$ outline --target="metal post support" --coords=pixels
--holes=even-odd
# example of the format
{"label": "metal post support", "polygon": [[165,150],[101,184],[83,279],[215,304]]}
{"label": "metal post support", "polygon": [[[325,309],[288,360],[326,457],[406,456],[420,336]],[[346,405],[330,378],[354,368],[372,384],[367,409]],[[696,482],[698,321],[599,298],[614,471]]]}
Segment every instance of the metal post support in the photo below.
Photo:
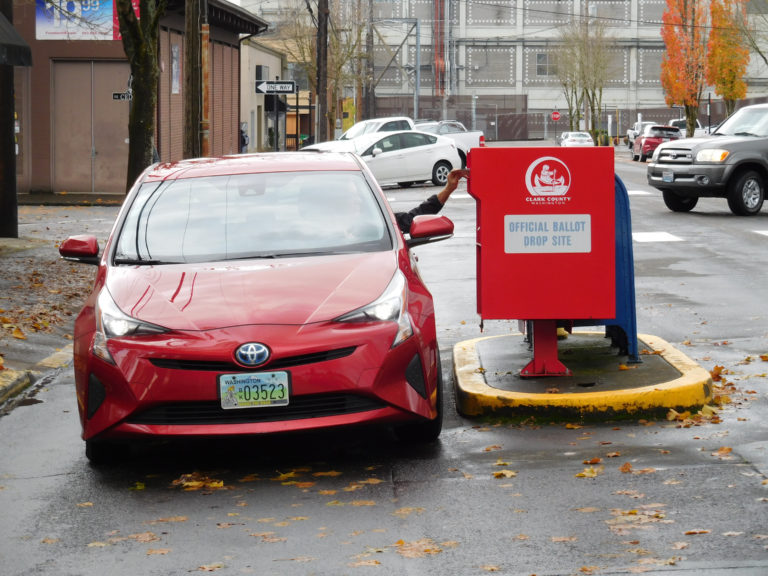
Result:
{"label": "metal post support", "polygon": [[558,360],[557,343],[557,320],[533,320],[533,360],[526,365],[520,372],[520,376],[526,378],[548,376],[571,376],[573,372]]}

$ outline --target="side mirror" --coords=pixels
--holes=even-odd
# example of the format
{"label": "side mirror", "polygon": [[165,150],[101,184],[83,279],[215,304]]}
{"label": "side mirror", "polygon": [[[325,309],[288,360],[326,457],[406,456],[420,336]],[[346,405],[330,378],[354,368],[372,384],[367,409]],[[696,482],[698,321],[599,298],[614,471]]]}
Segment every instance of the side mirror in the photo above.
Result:
{"label": "side mirror", "polygon": [[98,242],[95,236],[87,235],[78,235],[67,238],[59,247],[59,252],[62,258],[67,260],[96,265],[100,263]]}
{"label": "side mirror", "polygon": [[433,215],[421,215],[415,217],[411,225],[409,234],[410,238],[406,240],[406,244],[410,247],[412,247],[443,240],[450,238],[453,234],[454,226],[453,222],[445,216]]}
{"label": "side mirror", "polygon": [[372,150],[372,156],[375,157],[380,154],[384,151],[380,148],[377,147]]}

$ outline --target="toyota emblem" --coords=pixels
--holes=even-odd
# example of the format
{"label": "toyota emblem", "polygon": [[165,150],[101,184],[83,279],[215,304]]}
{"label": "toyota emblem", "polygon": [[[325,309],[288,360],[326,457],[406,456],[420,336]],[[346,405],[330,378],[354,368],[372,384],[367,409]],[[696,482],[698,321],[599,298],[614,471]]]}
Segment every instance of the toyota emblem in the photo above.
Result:
{"label": "toyota emblem", "polygon": [[235,352],[235,359],[241,364],[247,366],[258,366],[265,363],[269,359],[270,353],[269,349],[264,344],[251,342],[242,345],[237,348]]}

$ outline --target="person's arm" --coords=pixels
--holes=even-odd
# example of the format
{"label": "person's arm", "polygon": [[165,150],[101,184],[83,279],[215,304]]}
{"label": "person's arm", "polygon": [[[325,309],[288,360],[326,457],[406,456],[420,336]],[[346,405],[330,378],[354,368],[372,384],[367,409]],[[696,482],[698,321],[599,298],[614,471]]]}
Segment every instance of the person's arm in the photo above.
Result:
{"label": "person's arm", "polygon": [[398,225],[403,233],[409,233],[411,225],[415,216],[427,214],[438,214],[450,196],[457,188],[461,178],[468,178],[469,174],[469,170],[459,169],[455,169],[449,173],[446,184],[442,190],[436,194],[431,196],[416,207],[407,212],[400,212],[395,214]]}

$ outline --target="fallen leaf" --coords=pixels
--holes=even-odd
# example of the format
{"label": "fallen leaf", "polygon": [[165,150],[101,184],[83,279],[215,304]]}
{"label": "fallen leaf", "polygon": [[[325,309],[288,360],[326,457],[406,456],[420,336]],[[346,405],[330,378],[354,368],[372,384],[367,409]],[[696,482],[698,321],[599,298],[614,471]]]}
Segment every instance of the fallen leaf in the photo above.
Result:
{"label": "fallen leaf", "polygon": [[416,507],[404,507],[399,509],[391,514],[404,519],[414,513],[421,514],[426,510],[424,508]]}
{"label": "fallen leaf", "polygon": [[82,502],[77,504],[77,507],[85,508],[86,507],[93,507],[93,503],[91,502]]}
{"label": "fallen leaf", "polygon": [[160,538],[156,536],[153,532],[144,532],[142,533],[132,534],[128,536],[128,538],[136,541],[142,543],[147,543],[160,540]]}
{"label": "fallen leaf", "polygon": [[597,468],[591,467],[586,468],[581,472],[575,475],[575,477],[580,478],[594,478],[599,475],[603,473],[604,467],[601,466]]}
{"label": "fallen leaf", "polygon": [[632,467],[631,463],[627,462],[626,462],[619,468],[620,472],[625,473],[631,473],[632,471]]}
{"label": "fallen leaf", "polygon": [[342,472],[336,471],[323,471],[319,472],[316,472],[312,474],[313,476],[318,477],[334,477],[338,476],[342,474]]}
{"label": "fallen leaf", "polygon": [[485,448],[484,449],[485,452],[488,452],[502,449],[502,446],[498,445],[492,445]]}
{"label": "fallen leaf", "polygon": [[15,328],[14,328],[12,332],[12,336],[17,339],[27,339],[26,335],[24,334],[22,330],[17,327]]}
{"label": "fallen leaf", "polygon": [[197,571],[203,571],[210,572],[219,570],[223,568],[224,568],[224,564],[220,563],[215,563],[217,564],[202,565],[197,568]]}
{"label": "fallen leaf", "polygon": [[46,544],[53,544],[59,542],[59,538],[45,538],[41,540],[41,543]]}
{"label": "fallen leaf", "polygon": [[572,537],[551,537],[551,541],[554,543],[569,542],[574,542],[578,540],[578,538],[574,536],[570,536]]}
{"label": "fallen leaf", "polygon": [[584,459],[583,464],[588,465],[594,465],[599,464],[602,462],[602,458],[596,457],[589,460],[585,460]]}
{"label": "fallen leaf", "polygon": [[419,558],[431,555],[439,554],[442,550],[431,538],[424,538],[419,540],[411,542],[404,542],[403,540],[399,540],[395,545],[399,554],[407,558]]}
{"label": "fallen leaf", "polygon": [[684,532],[685,535],[696,535],[707,534],[711,533],[711,530],[705,529],[692,529],[694,530],[689,530]]}
{"label": "fallen leaf", "polygon": [[502,470],[493,473],[493,477],[498,479],[499,478],[513,478],[517,476],[517,471],[507,470]]}
{"label": "fallen leaf", "polygon": [[382,564],[380,561],[373,559],[369,559],[367,560],[363,560],[356,562],[348,563],[348,566],[353,567],[374,566]]}
{"label": "fallen leaf", "polygon": [[153,549],[151,548],[147,550],[146,554],[149,555],[167,555],[170,551],[171,550],[167,548],[157,549]]}
{"label": "fallen leaf", "polygon": [[155,520],[149,521],[148,524],[153,525],[161,523],[166,523],[185,522],[188,520],[188,516],[174,516],[172,517],[160,518]]}
{"label": "fallen leaf", "polygon": [[689,547],[689,543],[685,542],[675,542],[671,547],[672,549],[679,550],[685,549]]}

